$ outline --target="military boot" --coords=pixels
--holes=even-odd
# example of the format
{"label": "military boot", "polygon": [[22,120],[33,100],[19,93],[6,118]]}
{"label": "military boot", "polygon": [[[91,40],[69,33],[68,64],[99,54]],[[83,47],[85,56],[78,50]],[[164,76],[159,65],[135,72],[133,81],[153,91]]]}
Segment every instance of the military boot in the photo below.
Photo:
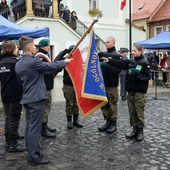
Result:
{"label": "military boot", "polygon": [[113,133],[117,131],[116,121],[112,120],[110,120],[110,125],[108,129],[107,128],[106,133]]}
{"label": "military boot", "polygon": [[102,132],[107,130],[110,126],[110,120],[107,119],[106,122],[106,124],[101,127],[98,128],[98,131]]}
{"label": "military boot", "polygon": [[127,133],[126,138],[128,139],[135,139],[137,136],[138,132],[138,128],[137,127],[133,127],[133,131],[128,135]]}
{"label": "military boot", "polygon": [[136,136],[136,141],[143,141],[144,139],[143,131],[143,127],[138,127],[137,138]]}
{"label": "military boot", "polygon": [[83,128],[83,125],[79,124],[78,117],[79,115],[78,114],[74,114],[73,117],[73,125],[79,128]]}
{"label": "military boot", "polygon": [[56,135],[52,133],[49,131],[48,131],[47,127],[47,123],[44,123],[43,121],[42,128],[42,132],[41,130],[42,137],[51,138],[55,138],[56,136]]}
{"label": "military boot", "polygon": [[23,152],[27,150],[26,147],[24,147],[18,144],[17,142],[17,138],[9,138],[9,145],[8,152]]}
{"label": "military boot", "polygon": [[72,116],[67,116],[67,129],[72,129],[73,128],[72,121]]}

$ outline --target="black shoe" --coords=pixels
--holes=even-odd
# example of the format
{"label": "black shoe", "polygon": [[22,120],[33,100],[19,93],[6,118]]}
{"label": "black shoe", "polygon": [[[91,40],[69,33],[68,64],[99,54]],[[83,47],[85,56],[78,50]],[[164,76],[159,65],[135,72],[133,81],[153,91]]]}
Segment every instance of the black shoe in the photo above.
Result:
{"label": "black shoe", "polygon": [[136,139],[136,141],[143,141],[144,139],[143,131],[143,127],[138,127],[138,131]]}
{"label": "black shoe", "polygon": [[8,149],[8,152],[22,152],[27,151],[26,147],[21,146],[17,144],[15,145],[10,145]]}
{"label": "black shoe", "polygon": [[42,137],[49,138],[56,138],[56,135],[52,133],[46,129],[47,130],[43,130],[42,133],[41,131]]}
{"label": "black shoe", "polygon": [[72,122],[67,122],[67,129],[72,129],[73,127]]}
{"label": "black shoe", "polygon": [[24,139],[24,136],[23,136],[18,133],[17,135],[17,139]]}
{"label": "black shoe", "polygon": [[110,120],[107,119],[106,122],[106,124],[101,127],[98,128],[98,131],[101,132],[106,131],[110,126]]}
{"label": "black shoe", "polygon": [[106,131],[106,133],[111,133],[109,134],[116,132],[117,131],[116,122],[117,121],[110,121],[110,126]]}
{"label": "black shoe", "polygon": [[73,117],[73,125],[79,128],[83,128],[83,125],[79,124],[78,117],[80,116],[78,114],[74,114]]}
{"label": "black shoe", "polygon": [[79,128],[83,128],[83,125],[79,124],[79,122],[73,122],[73,125]]}
{"label": "black shoe", "polygon": [[33,166],[47,164],[51,162],[48,160],[46,160],[42,158],[38,158],[36,159],[35,159],[31,161],[27,161],[28,164]]}
{"label": "black shoe", "polygon": [[55,133],[56,131],[56,129],[54,128],[52,128],[47,125],[47,129],[52,133]]}
{"label": "black shoe", "polygon": [[133,127],[133,130],[130,134],[126,135],[126,138],[129,139],[135,139],[137,136],[138,128],[137,127]]}

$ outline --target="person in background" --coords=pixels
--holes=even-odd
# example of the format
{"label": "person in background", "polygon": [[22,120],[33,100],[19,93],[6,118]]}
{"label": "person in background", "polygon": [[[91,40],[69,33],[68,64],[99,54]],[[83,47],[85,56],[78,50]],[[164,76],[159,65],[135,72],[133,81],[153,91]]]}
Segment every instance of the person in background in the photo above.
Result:
{"label": "person in background", "polygon": [[[45,107],[42,126],[42,131],[41,133],[43,137],[51,138],[55,138],[56,136],[56,135],[52,133],[56,132],[56,129],[52,128],[49,127],[48,124],[49,115],[51,110],[52,100],[51,96],[52,90],[54,86],[54,78],[55,76],[52,71],[52,73],[45,72],[44,75],[44,79],[48,96],[48,98],[45,102]],[[39,49],[38,48],[38,53],[42,53],[46,55],[50,58],[50,41],[47,39],[43,39],[39,41],[38,45]],[[46,60],[42,58],[43,61],[46,62],[47,62]]]}
{"label": "person in background", "polygon": [[[67,129],[72,129],[73,127],[74,126],[79,128],[83,128],[83,125],[80,124],[78,119],[79,117],[79,111],[77,103],[74,89],[71,78],[70,77],[66,69],[64,69],[63,80],[63,93],[64,97],[66,100],[66,106],[65,108],[67,120]],[[63,59],[66,54],[69,54],[74,47],[74,45],[73,45],[68,48],[70,49],[66,49],[60,52],[57,56],[54,61],[64,60]],[[73,118],[73,123],[72,121]],[[60,71],[62,71],[61,69]]]}
{"label": "person in background", "polygon": [[150,67],[149,63],[145,58],[143,54],[144,50],[143,46],[138,45],[134,45],[133,48],[132,52],[134,59],[128,60],[116,61],[118,60],[109,59],[105,57],[102,58],[104,62],[105,62],[111,66],[119,68],[128,70],[127,74],[126,75],[126,90],[128,93],[127,101],[130,117],[130,124],[133,128],[133,131],[129,134],[125,135],[127,139],[136,139],[136,141],[142,141],[144,140],[143,129],[145,124],[144,121],[144,111],[146,100],[146,95],[150,78]]}
{"label": "person in background", "polygon": [[69,8],[68,10],[68,5],[67,7],[66,5],[63,11],[62,17],[67,24],[71,23],[70,22],[70,16],[71,16]]}
{"label": "person in background", "polygon": [[[118,119],[117,111],[118,93],[119,75],[119,74],[121,70],[116,68],[117,67],[112,67],[103,62],[100,62],[103,75],[106,91],[107,96],[108,100],[108,103],[101,108],[102,113],[104,118],[106,121],[106,122],[103,126],[98,128],[99,131],[101,132],[105,131],[107,133],[113,133],[117,131],[117,117]],[[113,59],[115,58],[114,55],[119,55],[120,59],[119,57],[120,60],[121,56],[116,50],[115,45],[116,41],[114,37],[111,36],[107,38],[105,44],[106,42],[106,47],[107,51],[103,53],[99,53],[99,57],[106,56]]]}
{"label": "person in background", "polygon": [[[127,94],[126,89],[125,91],[125,86],[126,76],[127,70],[123,70],[119,73],[120,83],[120,95],[123,101],[126,100]],[[129,50],[126,48],[120,48],[121,55],[123,60],[124,60],[128,59],[127,55],[128,55]]]}
{"label": "person in background", "polygon": [[75,11],[72,11],[71,14],[71,18],[70,23],[71,29],[72,27],[75,31],[77,28],[77,19],[78,19],[77,15]]}
{"label": "person in background", "polygon": [[22,87],[18,81],[15,71],[15,66],[19,59],[17,56],[18,52],[18,48],[16,44],[12,41],[3,41],[2,44],[2,59],[0,62],[0,72],[1,92],[1,98],[2,100],[5,119],[5,134],[4,132],[6,144],[5,146],[5,150],[9,152],[21,152],[26,151],[26,148],[19,145],[17,141],[18,137],[18,131],[20,118],[22,109],[22,104],[21,106],[20,101],[22,97]]}
{"label": "person in background", "polygon": [[33,166],[38,165],[47,164],[51,161],[45,159],[43,155],[41,155],[40,150],[40,140],[42,128],[42,122],[44,113],[45,101],[48,97],[44,80],[44,72],[47,71],[51,71],[60,69],[65,67],[67,63],[68,63],[72,60],[70,59],[66,59],[62,61],[54,62],[50,62],[48,63],[43,61],[39,57],[35,57],[36,52],[36,48],[34,44],[34,39],[29,37],[27,37],[23,36],[19,38],[19,45],[23,52],[22,58],[18,61],[15,67],[15,71],[18,78],[23,88],[23,93],[22,98],[20,103],[23,104],[25,111],[26,119],[26,123],[25,140],[28,154],[27,158],[27,162],[28,164]]}
{"label": "person in background", "polygon": [[167,80],[168,84],[167,87],[170,88],[170,51],[167,51],[167,58],[166,63],[167,63],[165,71],[167,75]]}
{"label": "person in background", "polygon": [[[160,62],[159,64],[160,61],[159,56],[156,52],[155,50],[153,53],[153,58],[155,59],[155,63],[158,71],[159,66]],[[158,72],[155,72],[155,78],[158,78],[159,74],[158,76]]]}
{"label": "person in background", "polygon": [[153,56],[152,52],[149,52],[147,55],[147,59],[150,65],[151,75],[152,80],[154,80],[156,77],[156,71],[158,70],[158,66]]}
{"label": "person in background", "polygon": [[162,72],[163,82],[166,87],[168,85],[167,80],[167,75],[165,71],[167,63],[166,62],[167,58],[167,54],[164,54],[163,58],[161,59],[160,64]]}
{"label": "person in background", "polygon": [[8,19],[8,17],[10,14],[10,10],[6,0],[1,0],[0,7],[0,13],[4,18]]}
{"label": "person in background", "polygon": [[64,4],[60,3],[58,3],[58,12],[60,17],[60,19],[62,15],[64,10]]}

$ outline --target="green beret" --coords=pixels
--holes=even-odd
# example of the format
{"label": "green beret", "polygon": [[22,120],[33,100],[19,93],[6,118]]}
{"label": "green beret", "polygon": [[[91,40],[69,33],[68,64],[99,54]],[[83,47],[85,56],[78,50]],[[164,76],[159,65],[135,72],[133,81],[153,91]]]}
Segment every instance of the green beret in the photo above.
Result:
{"label": "green beret", "polygon": [[38,47],[42,47],[50,45],[50,41],[47,39],[43,39],[39,41],[41,42],[38,43]]}
{"label": "green beret", "polygon": [[73,49],[75,46],[76,45],[71,45],[70,47],[69,45],[69,50]]}

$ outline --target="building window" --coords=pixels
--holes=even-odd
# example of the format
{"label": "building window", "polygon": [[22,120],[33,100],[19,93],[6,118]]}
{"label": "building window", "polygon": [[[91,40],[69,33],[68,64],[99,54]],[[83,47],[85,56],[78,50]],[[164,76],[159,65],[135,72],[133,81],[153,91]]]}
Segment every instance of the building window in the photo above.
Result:
{"label": "building window", "polygon": [[170,25],[167,25],[166,30],[166,31],[170,31]]}
{"label": "building window", "polygon": [[162,27],[161,27],[155,27],[155,35],[157,35],[164,30],[163,29]]}
{"label": "building window", "polygon": [[89,9],[98,9],[99,7],[98,0],[89,0]]}

